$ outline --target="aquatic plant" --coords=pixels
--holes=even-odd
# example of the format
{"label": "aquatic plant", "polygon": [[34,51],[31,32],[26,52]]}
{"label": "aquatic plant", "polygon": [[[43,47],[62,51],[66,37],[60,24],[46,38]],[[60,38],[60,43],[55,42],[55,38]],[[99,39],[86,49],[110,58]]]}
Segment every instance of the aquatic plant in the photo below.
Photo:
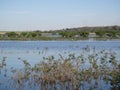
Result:
{"label": "aquatic plant", "polygon": [[[117,59],[116,57],[116,53],[115,53],[111,51],[103,50],[95,52],[95,47],[92,51],[88,46],[83,49],[84,51],[85,52],[77,55],[73,53],[71,53],[65,57],[61,54],[60,53],[58,58],[57,56],[57,60],[54,55],[46,57],[43,57],[43,60],[39,60],[41,61],[33,66],[29,65],[31,64],[26,60],[19,59],[23,62],[24,66],[25,67],[21,70],[19,70],[11,68],[11,72],[13,73],[12,79],[13,83],[13,86],[18,89],[21,90],[25,89],[25,87],[34,89],[34,88],[38,87],[41,90],[82,90],[86,89],[90,90],[97,89],[102,90],[109,85],[110,86],[109,89],[119,89],[120,87],[120,63]],[[2,65],[6,66],[5,57],[2,62]]]}

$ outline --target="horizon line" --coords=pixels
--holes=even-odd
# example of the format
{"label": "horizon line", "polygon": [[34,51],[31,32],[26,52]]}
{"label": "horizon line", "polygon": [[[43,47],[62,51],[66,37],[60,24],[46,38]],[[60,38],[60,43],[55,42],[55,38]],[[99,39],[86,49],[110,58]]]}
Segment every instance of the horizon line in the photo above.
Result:
{"label": "horizon line", "polygon": [[1,32],[7,31],[5,32],[9,31],[7,32],[12,31],[19,31],[17,32],[22,31],[56,31],[60,30],[69,29],[80,28],[91,27],[95,28],[93,27],[107,27],[118,26],[119,28],[120,25],[88,25],[86,26],[73,27],[69,27],[57,29],[31,29],[27,30],[29,29],[25,29],[21,30],[23,29],[17,29],[19,30],[15,29],[17,30],[13,29],[15,30],[10,29],[12,30],[8,30],[6,29],[7,30],[0,29],[0,33]]}

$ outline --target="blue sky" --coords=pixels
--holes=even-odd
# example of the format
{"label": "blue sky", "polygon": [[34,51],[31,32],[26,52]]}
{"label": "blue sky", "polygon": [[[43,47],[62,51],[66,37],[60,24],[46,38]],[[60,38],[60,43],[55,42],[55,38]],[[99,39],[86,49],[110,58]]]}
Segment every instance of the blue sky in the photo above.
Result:
{"label": "blue sky", "polygon": [[59,29],[76,27],[89,26],[97,26],[116,25],[120,25],[120,0],[0,0],[0,31],[9,30],[52,30]]}

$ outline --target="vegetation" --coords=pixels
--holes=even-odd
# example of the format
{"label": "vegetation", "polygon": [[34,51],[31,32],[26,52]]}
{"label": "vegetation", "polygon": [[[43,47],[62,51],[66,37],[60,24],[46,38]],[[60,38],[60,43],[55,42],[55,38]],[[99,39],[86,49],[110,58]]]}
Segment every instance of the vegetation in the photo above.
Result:
{"label": "vegetation", "polygon": [[75,32],[70,32],[72,31],[68,32],[70,31],[66,32],[63,31],[63,32],[58,33],[63,36],[61,37],[70,38],[74,37],[74,35],[78,34]]}
{"label": "vegetation", "polygon": [[[70,40],[88,39],[89,38],[89,34],[91,33],[95,33],[97,35],[93,38],[104,38],[111,39],[116,38],[120,39],[120,27],[118,26],[107,26],[105,27],[89,27],[75,28],[65,29],[61,30],[49,31],[32,31],[26,32],[28,31],[24,32],[7,32],[3,34],[0,34],[0,39],[3,40],[12,40],[10,39],[15,40],[67,40],[65,39]],[[44,32],[44,34],[46,33],[46,35],[42,35]],[[52,35],[48,36],[50,35],[47,35],[48,33]],[[55,35],[60,35],[55,37],[54,37]]]}
{"label": "vegetation", "polygon": [[[18,90],[25,90],[27,85],[27,89],[29,89],[29,88],[33,90],[36,88],[39,88],[39,90],[86,90],[84,89],[91,90],[95,90],[93,89],[101,90],[105,89],[105,88],[113,90],[119,90],[120,88],[120,62],[117,60],[115,52],[103,50],[96,52],[95,48],[92,49],[94,50],[91,50],[88,45],[87,47],[83,48],[83,52],[81,54],[77,55],[76,55],[73,53],[70,54],[66,57],[65,57],[60,54],[58,59],[54,59],[56,58],[54,56],[44,57],[43,58],[41,61],[33,66],[29,65],[31,64],[25,60],[19,59],[23,62],[24,66],[24,69],[20,70],[12,68],[11,69],[12,75],[11,80],[9,80],[10,85],[6,88],[10,88],[12,87],[17,89]],[[1,71],[6,67],[5,56],[0,64],[0,71]]]}
{"label": "vegetation", "polygon": [[90,32],[79,32],[79,35],[83,37],[88,37],[89,33]]}
{"label": "vegetation", "polygon": [[13,32],[6,32],[5,35],[11,38],[15,38],[19,36],[17,33]]}
{"label": "vegetation", "polygon": [[106,32],[104,31],[99,30],[95,32],[96,34],[97,35],[101,37],[105,37]]}

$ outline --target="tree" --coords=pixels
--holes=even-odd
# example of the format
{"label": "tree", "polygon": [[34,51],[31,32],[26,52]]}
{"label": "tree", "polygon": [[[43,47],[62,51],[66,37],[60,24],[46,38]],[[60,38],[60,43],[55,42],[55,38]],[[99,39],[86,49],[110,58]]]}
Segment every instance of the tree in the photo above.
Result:
{"label": "tree", "polygon": [[79,32],[79,35],[83,37],[88,37],[89,33],[87,32]]}
{"label": "tree", "polygon": [[112,37],[116,37],[117,31],[108,31],[107,34],[107,36]]}
{"label": "tree", "polygon": [[18,37],[19,35],[17,33],[13,32],[8,32],[4,34],[7,35],[9,37]]}
{"label": "tree", "polygon": [[62,32],[58,33],[63,36],[61,37],[71,38],[76,35],[76,32],[70,31],[66,31],[68,32]]}
{"label": "tree", "polygon": [[26,37],[28,33],[27,32],[23,32],[21,33],[20,34],[21,37]]}
{"label": "tree", "polygon": [[103,37],[105,35],[105,31],[101,30],[99,30],[95,32],[96,34],[97,35],[101,37]]}

